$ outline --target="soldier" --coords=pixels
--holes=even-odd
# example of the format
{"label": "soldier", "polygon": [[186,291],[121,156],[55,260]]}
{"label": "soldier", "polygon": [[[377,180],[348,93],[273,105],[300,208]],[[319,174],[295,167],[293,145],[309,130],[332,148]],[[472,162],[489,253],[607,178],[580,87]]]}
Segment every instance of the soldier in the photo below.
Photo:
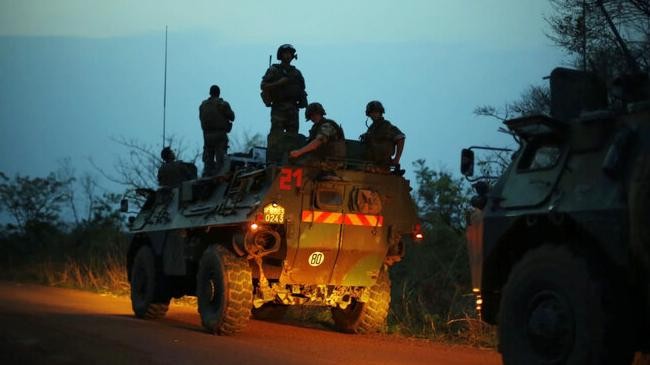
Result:
{"label": "soldier", "polygon": [[270,66],[263,77],[261,84],[261,94],[263,101],[267,107],[271,107],[271,128],[267,140],[267,161],[280,161],[284,153],[295,146],[298,136],[299,124],[298,109],[307,107],[307,95],[305,91],[305,81],[300,71],[295,67],[291,65],[291,61],[297,57],[295,48],[289,44],[283,44],[278,48],[276,57],[280,62]]}
{"label": "soldier", "polygon": [[209,91],[210,97],[202,102],[199,108],[199,116],[204,138],[203,158],[204,166],[203,176],[210,176],[219,173],[222,167],[224,157],[227,151],[228,143],[227,133],[231,131],[232,127],[232,123],[235,119],[235,115],[228,102],[220,98],[220,88],[216,85],[212,85]]}
{"label": "soldier", "polygon": [[405,141],[405,135],[396,127],[382,117],[385,111],[383,105],[378,100],[374,100],[367,103],[365,114],[372,119],[372,123],[368,128],[367,132],[361,135],[360,138],[365,147],[368,159],[372,161],[376,164],[386,166],[399,164]]}
{"label": "soldier", "polygon": [[317,162],[326,160],[329,156],[335,159],[345,159],[345,138],[342,128],[334,121],[323,117],[326,113],[323,107],[320,103],[315,102],[308,105],[305,111],[305,117],[307,121],[311,120],[313,124],[309,134],[308,144],[296,150],[290,151],[290,157],[297,158],[305,154],[309,153],[311,158],[307,161]]}
{"label": "soldier", "polygon": [[173,150],[169,147],[164,147],[161,152],[161,156],[163,163],[159,169],[157,176],[159,185],[166,187],[174,187],[179,186],[181,182],[188,180],[195,179],[197,176],[196,166],[192,163],[188,163],[181,161],[177,161]]}

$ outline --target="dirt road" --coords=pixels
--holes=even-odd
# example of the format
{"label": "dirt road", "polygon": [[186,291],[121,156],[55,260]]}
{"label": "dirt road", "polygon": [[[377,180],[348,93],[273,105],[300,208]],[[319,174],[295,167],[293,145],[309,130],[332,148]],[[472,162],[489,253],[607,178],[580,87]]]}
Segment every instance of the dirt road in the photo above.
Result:
{"label": "dirt road", "polygon": [[203,331],[195,307],[172,305],[166,319],[155,321],[138,320],[132,316],[129,299],[65,289],[0,282],[0,364],[151,364],[303,364],[420,364],[479,365],[500,364],[500,358],[496,352],[463,347],[435,344],[431,342],[379,335],[367,336],[341,334],[331,330],[308,328],[297,325],[252,320],[245,332],[231,337],[214,336]]}

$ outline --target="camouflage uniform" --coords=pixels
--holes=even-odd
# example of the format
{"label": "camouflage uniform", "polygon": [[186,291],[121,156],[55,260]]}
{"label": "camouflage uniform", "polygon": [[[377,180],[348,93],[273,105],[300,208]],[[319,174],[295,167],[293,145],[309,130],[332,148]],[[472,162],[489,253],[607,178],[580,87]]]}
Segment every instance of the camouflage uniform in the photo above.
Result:
{"label": "camouflage uniform", "polygon": [[366,132],[361,136],[361,140],[364,145],[367,159],[378,165],[391,165],[391,159],[395,151],[396,142],[406,137],[396,126],[391,124],[388,120],[381,118],[371,124]]}
{"label": "camouflage uniform", "polygon": [[320,139],[322,143],[317,149],[309,153],[309,154],[305,161],[307,163],[312,162],[312,163],[324,161],[329,158],[338,159],[344,159],[346,155],[344,131],[335,121],[323,117],[318,123],[314,123],[309,133],[309,142],[316,139]]}
{"label": "camouflage uniform", "polygon": [[[267,142],[267,161],[279,161],[286,152],[295,147],[298,135],[299,125],[299,117],[298,112],[299,108],[304,108],[307,104],[304,79],[300,71],[292,65],[272,64],[262,78],[261,86],[263,99],[266,105],[271,107],[271,127]],[[268,87],[268,84],[280,81],[282,78],[287,80],[274,87]]]}
{"label": "camouflage uniform", "polygon": [[209,176],[220,172],[223,163],[223,158],[227,152],[228,142],[227,133],[232,129],[232,123],[235,119],[235,115],[228,102],[219,97],[212,96],[202,102],[199,108],[199,116],[204,138],[204,144],[203,155],[204,169],[203,176]]}

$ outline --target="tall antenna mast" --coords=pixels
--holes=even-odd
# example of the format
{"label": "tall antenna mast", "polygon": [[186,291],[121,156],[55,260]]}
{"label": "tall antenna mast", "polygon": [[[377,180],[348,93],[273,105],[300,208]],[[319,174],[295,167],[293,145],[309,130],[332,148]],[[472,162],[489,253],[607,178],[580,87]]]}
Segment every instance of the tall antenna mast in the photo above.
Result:
{"label": "tall antenna mast", "polygon": [[164,85],[163,108],[163,123],[162,146],[164,149],[165,145],[165,141],[166,123],[166,89],[167,67],[167,30],[168,28],[166,24],[165,31],[165,46],[164,69]]}

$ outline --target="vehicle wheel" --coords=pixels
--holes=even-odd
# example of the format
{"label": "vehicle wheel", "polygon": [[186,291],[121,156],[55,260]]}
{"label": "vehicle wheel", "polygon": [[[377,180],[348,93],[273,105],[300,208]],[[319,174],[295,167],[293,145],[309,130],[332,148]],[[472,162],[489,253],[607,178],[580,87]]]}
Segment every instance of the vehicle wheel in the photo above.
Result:
{"label": "vehicle wheel", "polygon": [[364,333],[381,332],[384,328],[390,305],[390,280],[386,271],[382,270],[375,284],[369,288],[369,298],[367,302],[360,302],[354,299],[345,309],[337,308],[332,308],[332,315],[336,328],[342,332],[351,333]]}
{"label": "vehicle wheel", "polygon": [[[645,297],[640,302],[645,304],[645,310],[642,306],[639,310],[644,310],[650,317],[650,286],[647,278],[650,277],[650,225],[647,224],[650,220],[650,152],[646,152],[641,154],[634,165],[635,167],[632,173],[630,187],[628,197],[628,201],[630,224],[630,235],[632,266],[636,277],[640,279],[638,285],[640,294]],[[640,338],[647,338],[647,331],[643,330],[644,325],[641,325],[639,334]],[[646,321],[650,321],[650,318],[646,317]]]}
{"label": "vehicle wheel", "polygon": [[268,303],[259,308],[253,308],[252,311],[253,318],[260,320],[277,321],[282,320],[285,316],[290,306],[279,304],[272,303]]}
{"label": "vehicle wheel", "polygon": [[629,330],[625,330],[623,321],[614,319],[620,312],[606,309],[612,303],[606,301],[604,285],[593,277],[584,259],[574,256],[567,248],[545,245],[528,253],[515,265],[503,290],[498,321],[498,332],[504,364],[555,364],[580,365],[630,364],[633,354],[627,341]]}
{"label": "vehicle wheel", "polygon": [[141,246],[135,256],[132,267],[130,284],[131,286],[131,300],[133,310],[137,318],[151,319],[155,319],[164,317],[168,309],[170,300],[170,295],[165,295],[161,275],[156,271],[153,252],[149,246]]}
{"label": "vehicle wheel", "polygon": [[204,327],[215,334],[224,335],[232,335],[245,328],[250,318],[252,303],[252,276],[250,267],[246,259],[238,257],[224,247],[216,245],[207,248],[200,259],[197,277],[197,286],[198,308]]}

